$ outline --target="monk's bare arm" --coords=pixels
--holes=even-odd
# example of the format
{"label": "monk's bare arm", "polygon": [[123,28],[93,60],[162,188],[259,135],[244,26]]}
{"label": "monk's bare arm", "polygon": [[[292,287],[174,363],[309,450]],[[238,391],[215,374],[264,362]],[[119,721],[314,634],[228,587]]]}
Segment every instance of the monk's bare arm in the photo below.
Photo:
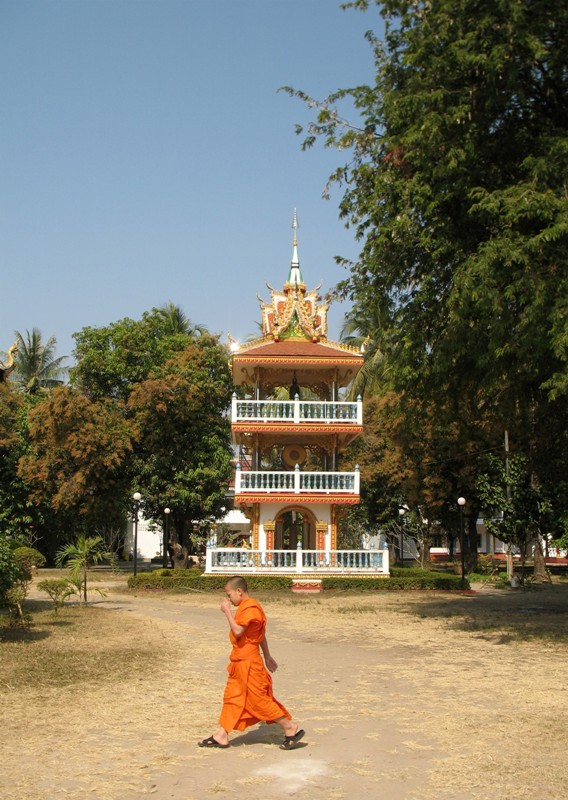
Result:
{"label": "monk's bare arm", "polygon": [[262,651],[267,669],[271,672],[275,672],[278,666],[277,662],[274,660],[270,654],[268,644],[266,637],[265,636],[260,645]]}
{"label": "monk's bare arm", "polygon": [[226,616],[230,627],[232,631],[236,638],[240,638],[246,630],[246,626],[242,626],[237,624],[232,613],[232,609],[230,601],[228,599],[224,599],[221,604],[221,610]]}

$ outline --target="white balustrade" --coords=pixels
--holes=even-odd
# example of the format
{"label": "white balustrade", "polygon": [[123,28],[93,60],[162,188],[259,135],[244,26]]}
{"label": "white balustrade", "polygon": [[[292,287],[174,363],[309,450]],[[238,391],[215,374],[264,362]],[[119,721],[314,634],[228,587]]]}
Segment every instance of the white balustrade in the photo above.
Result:
{"label": "white balustrade", "polygon": [[389,556],[388,549],[378,550],[303,550],[300,546],[295,550],[254,550],[242,548],[223,548],[208,544],[206,556],[206,573],[255,574],[279,574],[286,573],[301,574],[320,573],[331,574],[354,573],[389,574]]}
{"label": "white balustrade", "polygon": [[247,492],[258,493],[273,493],[314,494],[343,494],[360,495],[360,474],[358,466],[351,472],[300,471],[298,464],[293,471],[253,471],[243,470],[238,463],[235,475],[235,494],[242,494]]}
{"label": "white balustrade", "polygon": [[354,402],[332,401],[306,401],[298,399],[282,401],[272,400],[239,400],[234,393],[232,400],[232,423],[250,422],[254,423],[289,422],[296,424],[320,422],[325,424],[336,423],[344,423],[362,426],[362,403],[361,398]]}

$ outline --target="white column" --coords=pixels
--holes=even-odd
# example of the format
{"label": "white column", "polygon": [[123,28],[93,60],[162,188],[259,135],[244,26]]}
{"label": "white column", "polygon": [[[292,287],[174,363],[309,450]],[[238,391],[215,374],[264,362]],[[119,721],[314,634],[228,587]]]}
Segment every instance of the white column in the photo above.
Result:
{"label": "white column", "polygon": [[300,469],[299,464],[295,464],[294,477],[294,493],[299,495],[300,491]]}
{"label": "white column", "polygon": [[363,416],[362,399],[361,395],[358,395],[357,400],[357,424],[362,426],[363,422]]}

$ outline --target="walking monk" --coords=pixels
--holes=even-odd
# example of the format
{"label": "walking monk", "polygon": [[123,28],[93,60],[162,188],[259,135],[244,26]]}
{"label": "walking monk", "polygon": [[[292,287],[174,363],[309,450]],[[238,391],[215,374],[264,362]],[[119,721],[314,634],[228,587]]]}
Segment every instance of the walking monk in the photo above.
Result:
{"label": "walking monk", "polygon": [[[248,595],[247,582],[239,576],[230,578],[225,586],[226,595],[221,604],[221,611],[226,615],[230,630],[230,639],[233,647],[228,668],[228,677],[218,729],[213,735],[199,742],[199,747],[218,748],[229,748],[229,732],[235,729],[241,731],[261,721],[280,724],[285,737],[280,749],[293,750],[305,734],[292,719],[286,708],[273,697],[271,676],[267,670],[274,672],[277,668],[277,664],[270,654],[265,633],[267,620],[261,605]],[[231,605],[237,608],[233,617]],[[264,664],[260,652],[264,655]]]}

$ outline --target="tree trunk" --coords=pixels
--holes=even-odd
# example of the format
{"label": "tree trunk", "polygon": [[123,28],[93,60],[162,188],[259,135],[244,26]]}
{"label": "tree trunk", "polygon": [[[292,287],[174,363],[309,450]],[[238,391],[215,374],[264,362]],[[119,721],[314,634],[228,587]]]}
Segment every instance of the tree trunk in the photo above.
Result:
{"label": "tree trunk", "polygon": [[545,560],[543,549],[542,537],[537,533],[534,543],[534,580],[541,582],[547,582],[547,576]]}
{"label": "tree trunk", "polygon": [[183,547],[177,543],[172,543],[172,564],[174,569],[188,569],[188,551],[187,547]]}

